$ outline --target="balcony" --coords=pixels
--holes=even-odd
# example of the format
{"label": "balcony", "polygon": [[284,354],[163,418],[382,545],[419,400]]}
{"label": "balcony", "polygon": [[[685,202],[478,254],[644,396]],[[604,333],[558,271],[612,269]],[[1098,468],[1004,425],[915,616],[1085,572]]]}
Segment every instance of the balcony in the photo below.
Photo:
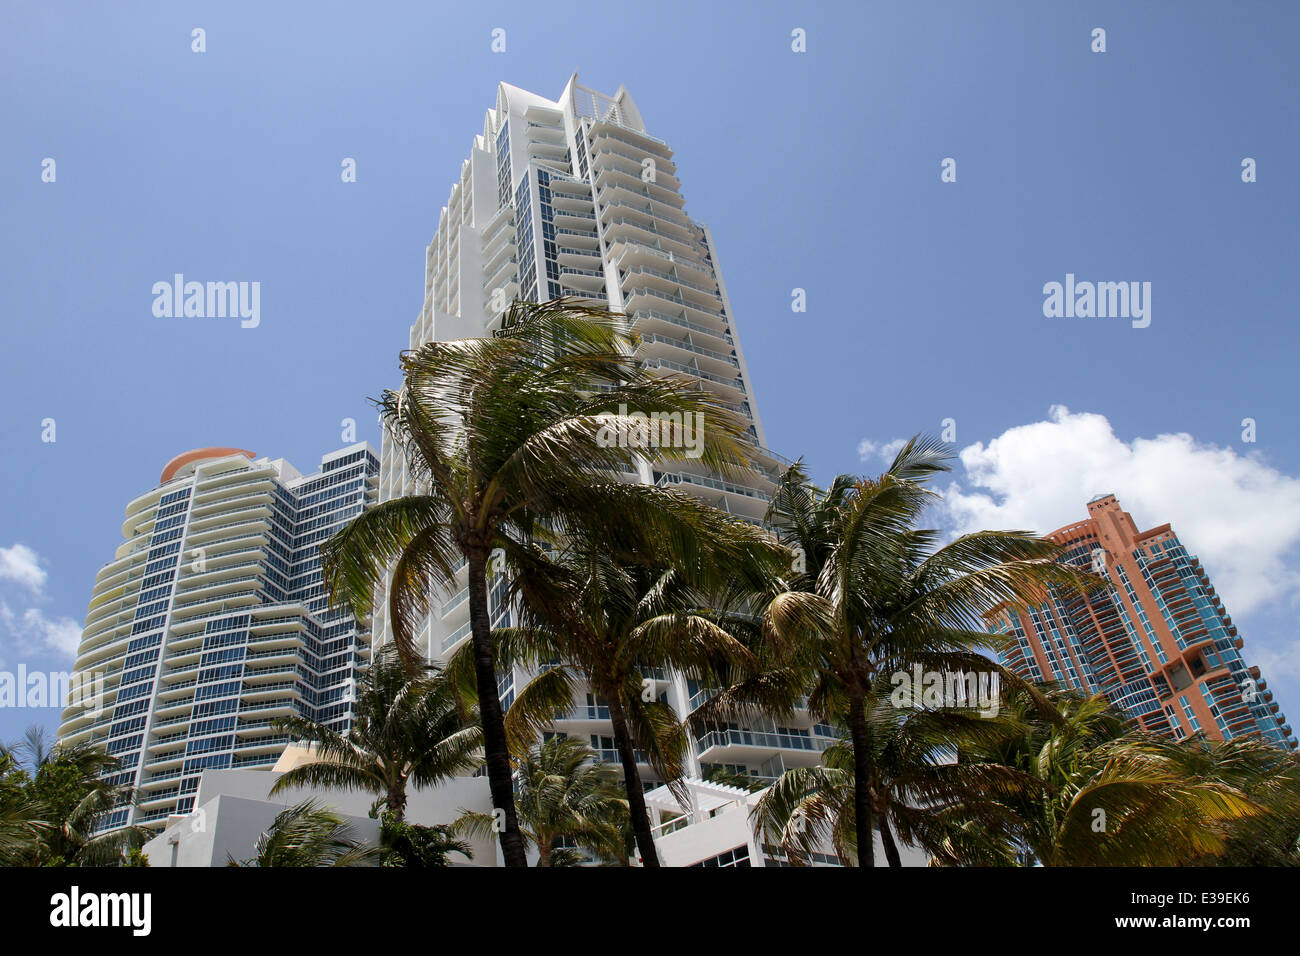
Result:
{"label": "balcony", "polygon": [[629,314],[629,325],[639,331],[646,330],[644,334],[653,334],[649,329],[658,329],[662,323],[688,330],[697,334],[705,335],[718,342],[724,342],[728,346],[734,346],[734,341],[731,335],[714,326],[710,326],[695,322],[688,319],[651,309],[644,309]]}
{"label": "balcony", "polygon": [[755,486],[744,485],[704,475],[698,475],[687,472],[660,472],[655,481],[655,486],[662,487],[683,484],[728,494],[737,495],[764,502],[771,501],[771,494]]}
{"label": "balcony", "polygon": [[690,341],[653,333],[645,335],[641,338],[642,347],[647,348],[653,345],[662,345],[685,353],[684,358],[701,357],[714,363],[714,371],[723,373],[740,368],[735,356],[713,350],[697,345]]}
{"label": "balcony", "polygon": [[514,257],[517,247],[513,230],[506,230],[500,234],[505,237],[505,241],[493,242],[491,248],[485,248],[482,257],[483,264],[481,273],[486,276],[490,274],[498,267],[503,258]]}
{"label": "balcony", "polygon": [[560,241],[559,236],[569,237],[564,242],[572,247],[574,243],[582,244],[590,242],[590,247],[580,244],[581,248],[599,249],[599,240],[594,227],[582,230],[556,227],[557,245]]}
{"label": "balcony", "polygon": [[651,245],[688,256],[694,256],[698,249],[693,237],[685,238],[676,230],[660,229],[652,219],[646,218],[633,219],[618,215],[604,219],[604,229],[608,242],[613,243],[632,237],[646,241]]}
{"label": "balcony", "polygon": [[634,189],[620,182],[610,182],[597,190],[596,197],[605,208],[618,205],[647,212],[655,218],[682,229],[690,238],[695,237],[689,219],[679,206],[662,200],[645,189]]}
{"label": "balcony", "polygon": [[662,177],[656,160],[653,181],[643,178],[646,168],[639,165],[635,172],[614,164],[605,165],[597,171],[593,179],[597,189],[610,188],[622,188],[634,195],[652,199],[678,209],[684,207],[684,201],[678,190],[679,186],[674,179],[671,185],[659,180],[672,180],[671,176]]}
{"label": "balcony", "polygon": [[[726,318],[721,311],[710,309],[686,300],[679,295],[675,296],[651,288],[643,287],[625,290],[628,300],[628,312],[655,310],[655,304],[670,303],[675,309],[688,310],[707,320],[726,322]],[[636,296],[645,297],[646,301],[633,305]]]}
{"label": "balcony", "polygon": [[685,217],[675,216],[669,213],[656,211],[651,205],[635,204],[625,201],[611,201],[603,204],[601,212],[605,222],[611,225],[616,222],[628,221],[657,234],[673,238],[682,243],[689,244],[694,241],[694,233],[686,223]]}
{"label": "balcony", "polygon": [[675,275],[643,266],[635,266],[627,269],[622,281],[628,283],[649,281],[662,283],[670,292],[680,288],[688,289],[700,295],[705,306],[721,304],[717,288],[692,282]]}
{"label": "balcony", "polygon": [[810,755],[819,755],[833,740],[822,736],[815,736],[810,732],[798,732],[790,728],[767,730],[757,730],[735,727],[707,732],[698,738],[699,758],[702,762],[744,763],[753,760],[766,759],[778,751],[804,752]]}
{"label": "balcony", "polygon": [[722,389],[729,397],[747,398],[742,378],[738,377],[729,378],[705,371],[697,367],[658,357],[649,357],[642,360],[642,366],[647,369],[662,369],[707,381]]}
{"label": "balcony", "polygon": [[598,119],[591,121],[588,134],[589,140],[595,149],[600,149],[602,143],[607,142],[624,144],[655,158],[657,162],[661,160],[666,162],[671,159],[672,153],[666,142],[643,131],[634,129],[610,119]]}
{"label": "balcony", "polygon": [[603,260],[597,251],[566,246],[557,246],[557,263],[563,268],[570,268],[577,271],[588,270],[593,272],[599,269],[603,271]]}
{"label": "balcony", "polygon": [[517,256],[511,255],[507,258],[503,259],[489,278],[484,282],[484,288],[488,290],[494,290],[498,288],[503,288],[518,276]]}
{"label": "balcony", "polygon": [[484,236],[481,248],[485,257],[494,254],[503,238],[513,242],[516,236],[515,224],[510,206],[506,206],[501,209],[502,214],[490,221],[484,228]]}
{"label": "balcony", "polygon": [[614,261],[621,266],[630,266],[633,261],[656,263],[668,263],[675,268],[690,270],[696,278],[705,279],[705,288],[712,292],[716,287],[712,285],[713,273],[705,263],[697,258],[633,240],[623,239],[618,242],[612,250]]}
{"label": "balcony", "polygon": [[557,143],[547,142],[541,139],[530,139],[526,145],[527,154],[531,159],[546,161],[567,165],[568,151],[567,145],[562,142]]}
{"label": "balcony", "polygon": [[[636,176],[640,176],[646,154],[622,148],[615,140],[607,139],[600,144],[593,144],[590,150],[594,167],[598,170],[605,167],[622,163],[630,165]],[[668,185],[674,189],[680,189],[680,181],[675,175],[677,168],[674,162],[660,156],[656,155],[649,158],[654,159],[657,180]]]}

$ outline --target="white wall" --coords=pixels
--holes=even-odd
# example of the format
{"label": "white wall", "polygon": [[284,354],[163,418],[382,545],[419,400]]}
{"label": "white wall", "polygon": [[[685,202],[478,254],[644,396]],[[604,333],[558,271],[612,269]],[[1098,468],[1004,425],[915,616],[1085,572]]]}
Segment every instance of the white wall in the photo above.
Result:
{"label": "white wall", "polygon": [[[293,788],[271,798],[267,792],[280,775],[271,771],[244,769],[203,772],[193,814],[171,818],[163,832],[143,847],[151,866],[226,866],[228,853],[238,861],[253,857],[258,839],[270,827],[278,813],[311,797],[340,813],[353,828],[355,838],[377,843],[380,826],[368,816],[375,797],[369,793]],[[407,822],[424,825],[447,824],[459,816],[461,809],[488,810],[491,806],[486,777],[460,777],[438,787],[408,793]],[[474,865],[498,865],[495,840],[470,839]],[[457,854],[452,860],[463,861]]]}

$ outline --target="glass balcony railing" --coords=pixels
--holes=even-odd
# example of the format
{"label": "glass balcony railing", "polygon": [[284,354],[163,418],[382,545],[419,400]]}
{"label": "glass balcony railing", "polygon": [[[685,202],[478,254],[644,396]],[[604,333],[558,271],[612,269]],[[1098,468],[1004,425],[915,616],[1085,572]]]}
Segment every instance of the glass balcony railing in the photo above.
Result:
{"label": "glass balcony railing", "polygon": [[701,313],[709,315],[725,322],[725,317],[721,312],[687,301],[683,297],[670,295],[659,291],[646,288],[633,288],[627,291],[629,298],[634,295],[646,296],[663,300],[682,308],[691,309]]}
{"label": "glass balcony railing", "polygon": [[629,314],[630,323],[634,328],[639,322],[652,319],[669,323],[702,334],[726,341],[728,345],[734,345],[734,341],[730,335],[716,328],[712,328],[689,320],[683,317],[676,316],[650,309],[642,309]]}
{"label": "glass balcony railing", "polygon": [[652,333],[642,337],[642,343],[654,343],[667,345],[726,363],[738,369],[738,360],[733,356],[698,346],[688,341]]}
{"label": "glass balcony railing", "polygon": [[744,393],[743,381],[738,377],[730,379],[707,372],[691,366],[665,359],[657,358],[648,358],[643,361],[644,368],[664,368],[700,378],[736,389]]}
{"label": "glass balcony railing", "polygon": [[808,733],[758,731],[734,728],[707,732],[698,738],[701,753],[713,748],[737,746],[784,750],[799,750],[813,752],[825,748],[817,746],[817,741]]}
{"label": "glass balcony railing", "polygon": [[[593,126],[591,132],[592,137],[611,135],[617,138],[621,138],[623,133],[630,133],[638,137],[648,140],[666,148],[668,144],[663,139],[653,136],[642,130],[631,127],[607,117],[600,119],[596,119],[592,121]],[[604,130],[599,128],[603,126],[614,128],[611,130]]]}
{"label": "glass balcony railing", "polygon": [[685,266],[708,274],[712,271],[701,261],[682,254],[678,254],[650,245],[629,240],[620,240],[620,244],[625,247],[616,260],[620,262],[630,254],[648,254],[676,265]]}
{"label": "glass balcony railing", "polygon": [[680,286],[700,292],[713,299],[717,299],[719,295],[717,288],[703,285],[686,280],[674,275],[640,266],[635,266],[626,270],[626,281],[634,276],[641,275],[655,277]]}
{"label": "glass balcony railing", "polygon": [[655,482],[656,486],[661,487],[672,484],[689,484],[718,490],[731,494],[736,494],[764,501],[771,501],[771,495],[757,488],[706,476],[674,472],[663,472]]}

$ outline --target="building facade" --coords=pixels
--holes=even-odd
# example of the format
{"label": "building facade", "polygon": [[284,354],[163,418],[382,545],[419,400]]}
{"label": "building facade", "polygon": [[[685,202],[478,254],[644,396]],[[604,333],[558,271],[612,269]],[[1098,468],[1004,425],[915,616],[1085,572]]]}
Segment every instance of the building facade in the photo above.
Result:
{"label": "building facade", "polygon": [[1019,675],[1101,693],[1124,710],[1145,730],[1183,738],[1202,731],[1213,740],[1255,733],[1275,744],[1295,749],[1297,740],[1257,667],[1247,666],[1242,655],[1243,641],[1202,566],[1167,523],[1142,532],[1112,494],[1104,494],[1088,502],[1089,519],[1061,528],[1047,536],[1067,550],[1062,560],[1106,577],[1114,587],[1087,596],[1059,595],[1037,607],[1020,610],[1001,608],[991,619],[990,630],[1009,635],[1006,664]]}
{"label": "building facade", "polygon": [[[514,300],[540,301],[567,296],[623,314],[640,341],[638,357],[650,370],[692,378],[748,421],[758,467],[747,480],[725,479],[690,461],[643,469],[629,479],[680,489],[752,523],[761,524],[778,472],[787,462],[768,448],[713,239],[708,227],[687,215],[671,147],[650,133],[626,89],[609,96],[581,86],[574,75],[556,101],[503,83],[462,168],[426,252],[424,301],[407,343],[412,350],[430,341],[482,336],[500,328],[503,314]],[[805,713],[787,726],[758,722],[719,730],[696,740],[690,768],[698,775],[717,765],[771,779],[790,766],[815,764],[834,734],[814,724]],[[470,636],[464,571],[457,593],[441,595],[420,636],[429,658],[442,660]],[[589,694],[556,728],[585,740],[607,759],[616,759],[607,709]],[[381,501],[416,491],[399,448],[385,435],[381,463]],[[677,674],[657,673],[656,693],[684,714],[698,704],[702,690]],[[492,582],[490,610],[496,627],[510,620],[501,580]],[[376,602],[375,640],[389,638],[382,588]],[[502,675],[502,699],[508,704],[527,674]]]}
{"label": "building facade", "polygon": [[123,763],[116,781],[135,787],[137,804],[115,809],[103,826],[107,830],[131,823],[161,829],[169,815],[190,812],[203,770],[273,767],[289,740],[271,726],[276,718],[299,714],[344,730],[350,725],[357,669],[369,659],[369,638],[346,611],[329,609],[320,567],[319,545],[378,496],[378,459],[371,446],[363,442],[325,455],[319,473],[303,476],[284,459],[260,458],[236,448],[203,448],[179,455],[164,467],[158,485],[127,504],[122,543],[97,575],[72,678],[79,700],[63,712],[59,735],[61,744],[98,743]]}
{"label": "building facade", "polygon": [[[269,770],[224,769],[207,771],[202,775],[192,813],[167,819],[166,826],[142,847],[151,867],[226,867],[228,859],[247,860],[255,855],[258,841],[273,823],[277,814],[309,799],[317,800],[339,815],[352,830],[351,838],[371,846],[380,845],[380,822],[369,815],[375,795],[361,791],[291,787],[272,796],[267,791],[285,772],[313,758],[311,748],[290,745]],[[415,825],[445,824],[455,819],[463,809],[490,813],[491,806],[486,777],[476,776],[443,781],[433,788],[409,787],[405,819]],[[456,852],[448,857],[452,865],[496,866],[498,849],[496,837],[466,833],[459,838],[470,844],[470,859]]]}
{"label": "building facade", "polygon": [[[791,865],[784,851],[755,834],[751,815],[766,791],[752,792],[720,783],[688,778],[682,781],[685,801],[664,786],[645,794],[657,851],[663,866],[711,868],[787,867]],[[808,866],[842,866],[842,862],[828,841],[805,861]],[[928,853],[899,842],[898,847],[901,865],[907,867],[928,866]],[[877,827],[873,832],[875,859],[885,859],[884,846]]]}

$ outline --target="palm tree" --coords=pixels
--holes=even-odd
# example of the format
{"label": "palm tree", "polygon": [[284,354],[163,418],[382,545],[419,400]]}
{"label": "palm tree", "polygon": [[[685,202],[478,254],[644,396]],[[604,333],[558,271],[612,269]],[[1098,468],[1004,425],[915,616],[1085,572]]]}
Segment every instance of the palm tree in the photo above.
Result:
{"label": "palm tree", "polygon": [[18,866],[28,864],[36,858],[42,826],[40,822],[40,809],[29,793],[30,777],[22,768],[10,748],[0,744],[0,866]]}
{"label": "palm tree", "polygon": [[[903,865],[894,833],[904,843],[930,849],[947,831],[947,816],[956,810],[963,822],[991,829],[1005,824],[1008,813],[986,796],[1021,786],[1020,774],[996,763],[973,763],[955,759],[961,750],[1003,738],[1008,732],[1007,721],[964,708],[944,707],[933,709],[894,705],[881,687],[867,705],[868,739],[872,748],[868,793],[887,861],[892,868]],[[755,833],[783,849],[791,863],[802,864],[821,846],[830,845],[845,866],[857,859],[860,850],[856,825],[855,757],[851,741],[845,740],[827,747],[820,766],[789,769],[763,794],[752,813]]]}
{"label": "palm tree", "polygon": [[[1086,697],[1076,691],[1052,689],[1045,695],[1057,711],[1051,720],[1039,713],[1039,701],[1020,691],[1009,694],[1007,703],[1020,729],[1004,738],[962,753],[965,760],[1002,765],[1018,772],[1023,784],[989,795],[1015,821],[1007,830],[995,833],[958,832],[938,861],[963,865],[990,855],[1046,866],[1172,866],[1223,853],[1230,828],[1259,816],[1265,810],[1242,786],[1251,777],[1226,758],[1243,752],[1240,744],[1198,751],[1184,743],[1127,729],[1123,715],[1099,695]],[[960,821],[950,819],[954,832]]]}
{"label": "palm tree", "polygon": [[752,461],[747,426],[717,399],[685,379],[656,378],[632,357],[636,343],[619,317],[559,300],[544,304],[514,303],[495,336],[430,343],[401,357],[405,381],[399,392],[386,391],[377,403],[386,428],[403,451],[409,473],[423,491],[369,508],[326,544],[323,567],[333,600],[347,603],[363,618],[369,615],[376,592],[388,571],[387,611],[395,642],[408,664],[416,659],[416,622],[428,615],[432,584],[453,591],[461,559],[467,565],[469,614],[485,757],[493,805],[503,812],[502,852],[507,866],[527,865],[511,792],[509,752],[499,698],[488,601],[488,560],[495,548],[510,556],[542,532],[616,523],[628,540],[673,536],[690,548],[690,530],[678,528],[650,487],[621,481],[615,475],[636,469],[639,460],[695,456],[671,426],[667,442],[648,445],[636,440],[645,421],[630,414],[702,415],[707,422],[699,458],[702,464],[726,474]]}
{"label": "palm tree", "polygon": [[295,787],[321,787],[373,793],[383,800],[386,811],[399,823],[404,821],[408,786],[429,787],[457,775],[467,775],[477,768],[482,735],[471,714],[462,713],[456,692],[439,669],[421,665],[412,677],[390,644],[379,650],[359,681],[353,724],[346,734],[301,716],[283,718],[275,724],[299,740],[313,743],[315,760],[284,772],[269,791],[273,795]]}
{"label": "palm tree", "polygon": [[382,851],[381,866],[388,867],[426,868],[450,866],[449,857],[451,853],[458,853],[472,860],[472,848],[469,843],[456,838],[452,826],[444,824],[429,826],[411,824],[397,819],[393,814],[384,811],[381,815],[381,843]]}
{"label": "palm tree", "polygon": [[[596,753],[578,740],[556,735],[549,738],[528,753],[519,769],[519,788],[516,804],[521,821],[521,831],[528,845],[538,848],[538,867],[576,865],[587,860],[577,850],[585,849],[601,857],[616,859],[624,853],[623,822],[626,818],[628,804],[620,785],[618,769],[596,761]],[[497,825],[493,813],[463,811],[453,829],[481,836],[493,833]]]}
{"label": "palm tree", "polygon": [[[1056,544],[1022,531],[984,531],[965,535],[940,548],[938,532],[916,527],[925,509],[937,497],[924,483],[950,466],[942,443],[916,436],[900,450],[888,470],[877,478],[837,477],[825,492],[811,485],[800,462],[783,473],[767,515],[797,559],[786,590],[774,597],[764,614],[763,645],[755,672],[725,688],[692,715],[693,724],[707,728],[733,716],[762,712],[789,717],[802,696],[808,694],[808,709],[825,723],[847,727],[854,761],[854,817],[858,833],[870,832],[875,825],[872,762],[877,754],[867,710],[877,680],[918,665],[927,674],[998,674],[1003,684],[1023,683],[986,655],[995,642],[984,630],[983,615],[1002,603],[1037,603],[1046,598],[1048,587],[1093,587],[1097,579],[1053,560],[1061,553]],[[859,865],[874,866],[874,846],[863,841]]]}
{"label": "palm tree", "polygon": [[31,727],[20,744],[0,747],[0,763],[8,767],[10,780],[0,804],[0,857],[21,865],[54,866],[120,866],[131,849],[140,847],[152,834],[145,827],[125,826],[103,834],[98,829],[112,810],[131,803],[133,788],[112,781],[112,775],[121,769],[119,760],[86,744],[71,747],[49,746],[43,728]]}
{"label": "palm tree", "polygon": [[1228,784],[1243,793],[1264,812],[1227,823],[1223,852],[1193,861],[1205,865],[1261,866],[1300,866],[1300,755],[1269,743],[1257,736],[1240,736],[1227,741],[1212,741],[1199,734],[1184,741],[1171,755],[1179,764],[1184,776]]}
{"label": "palm tree", "polygon": [[336,813],[313,800],[307,800],[277,814],[271,827],[257,841],[254,857],[240,862],[227,853],[227,865],[237,867],[309,867],[374,865],[379,860],[379,850],[354,839],[351,827]]}
{"label": "palm tree", "polygon": [[[573,705],[575,695],[584,684],[608,713],[625,781],[632,826],[643,866],[659,866],[638,763],[645,761],[671,786],[682,777],[688,744],[683,725],[670,705],[648,692],[656,669],[673,668],[704,676],[749,660],[749,652],[727,627],[734,619],[710,604],[710,594],[758,581],[780,564],[780,553],[760,530],[686,498],[668,504],[680,513],[682,524],[694,524],[724,561],[701,552],[692,564],[668,542],[648,543],[636,554],[620,553],[616,544],[595,531],[572,537],[561,550],[537,548],[517,557],[511,571],[515,590],[521,597],[521,626],[493,631],[500,658],[541,671],[519,693],[507,718],[507,732],[517,747],[525,746]],[[470,665],[464,650],[450,660],[448,670],[463,673]]]}

